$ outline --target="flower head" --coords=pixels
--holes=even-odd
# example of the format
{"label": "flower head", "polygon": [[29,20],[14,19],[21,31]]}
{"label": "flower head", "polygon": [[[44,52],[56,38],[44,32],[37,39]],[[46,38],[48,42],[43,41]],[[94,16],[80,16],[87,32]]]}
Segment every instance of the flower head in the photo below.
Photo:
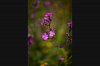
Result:
{"label": "flower head", "polygon": [[68,23],[68,27],[72,27],[72,22],[68,22],[67,25]]}
{"label": "flower head", "polygon": [[62,57],[60,58],[59,59],[59,60],[64,61],[64,58]]}
{"label": "flower head", "polygon": [[47,12],[45,15],[45,17],[50,17],[51,18],[52,17],[52,13],[51,12]]}
{"label": "flower head", "polygon": [[48,17],[44,17],[42,23],[40,24],[44,25],[48,25],[50,22],[49,18]]}
{"label": "flower head", "polygon": [[34,35],[30,35],[29,37],[28,35],[28,45],[33,45],[35,43],[33,41]]}
{"label": "flower head", "polygon": [[53,38],[55,36],[55,32],[54,29],[50,29],[49,34],[49,38]]}
{"label": "flower head", "polygon": [[43,33],[42,36],[43,41],[44,40],[47,40],[49,37],[47,33]]}

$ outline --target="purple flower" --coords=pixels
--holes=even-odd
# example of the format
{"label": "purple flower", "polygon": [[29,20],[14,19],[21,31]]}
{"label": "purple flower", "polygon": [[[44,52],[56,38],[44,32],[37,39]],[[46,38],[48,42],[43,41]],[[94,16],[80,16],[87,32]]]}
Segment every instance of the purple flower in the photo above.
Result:
{"label": "purple flower", "polygon": [[33,40],[34,36],[33,35],[29,35],[31,36],[28,36],[28,45],[33,45],[34,44]]}
{"label": "purple flower", "polygon": [[44,17],[42,23],[40,24],[44,25],[48,25],[50,22],[49,18],[48,17]]}
{"label": "purple flower", "polygon": [[51,20],[52,14],[53,13],[47,12],[44,17],[41,24],[44,25],[49,25]]}
{"label": "purple flower", "polygon": [[46,8],[49,8],[51,4],[49,1],[45,1],[44,4],[45,9]]}
{"label": "purple flower", "polygon": [[55,36],[55,32],[54,29],[50,29],[49,34],[50,39],[51,38]]}
{"label": "purple flower", "polygon": [[43,33],[42,36],[43,41],[44,40],[47,40],[49,37],[47,33]]}
{"label": "purple flower", "polygon": [[64,58],[62,57],[60,58],[59,59],[59,60],[64,61]]}
{"label": "purple flower", "polygon": [[68,23],[68,27],[72,27],[72,22],[68,22],[67,25]]}
{"label": "purple flower", "polygon": [[45,15],[45,17],[47,17],[51,18],[52,17],[52,13],[51,12],[47,12]]}

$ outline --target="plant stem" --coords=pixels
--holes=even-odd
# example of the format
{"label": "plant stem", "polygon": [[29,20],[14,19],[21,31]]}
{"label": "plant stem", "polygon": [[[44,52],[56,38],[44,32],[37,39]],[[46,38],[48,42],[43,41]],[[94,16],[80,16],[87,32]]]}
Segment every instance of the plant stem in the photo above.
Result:
{"label": "plant stem", "polygon": [[58,66],[59,57],[58,53],[59,47],[59,45],[55,40],[57,47],[56,53],[57,57],[57,66]]}
{"label": "plant stem", "polygon": [[50,24],[52,23],[49,23],[49,30],[50,28]]}

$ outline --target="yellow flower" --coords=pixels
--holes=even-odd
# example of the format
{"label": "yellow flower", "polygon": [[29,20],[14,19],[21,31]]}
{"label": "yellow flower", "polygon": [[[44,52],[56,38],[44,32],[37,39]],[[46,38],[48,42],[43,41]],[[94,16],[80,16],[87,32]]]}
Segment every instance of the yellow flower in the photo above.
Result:
{"label": "yellow flower", "polygon": [[41,66],[46,66],[43,64],[41,64]]}
{"label": "yellow flower", "polygon": [[47,61],[46,63],[45,61],[44,65],[48,65]]}
{"label": "yellow flower", "polygon": [[47,66],[48,64],[49,63],[45,62],[40,65],[42,66]]}

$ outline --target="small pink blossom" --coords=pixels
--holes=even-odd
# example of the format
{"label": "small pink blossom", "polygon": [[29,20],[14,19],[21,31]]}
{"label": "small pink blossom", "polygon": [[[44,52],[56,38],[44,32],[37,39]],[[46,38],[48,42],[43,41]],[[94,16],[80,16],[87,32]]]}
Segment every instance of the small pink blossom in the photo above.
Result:
{"label": "small pink blossom", "polygon": [[55,36],[55,32],[54,29],[50,29],[49,34],[50,39],[51,38]]}
{"label": "small pink blossom", "polygon": [[48,25],[50,21],[48,17],[44,17],[42,23],[40,24],[44,25]]}
{"label": "small pink blossom", "polygon": [[68,23],[68,27],[72,27],[72,22],[68,22],[67,25]]}
{"label": "small pink blossom", "polygon": [[60,58],[59,59],[59,60],[64,61],[64,58],[62,57]]}
{"label": "small pink blossom", "polygon": [[52,13],[51,12],[47,12],[45,15],[45,17],[50,17],[51,18],[52,17]]}
{"label": "small pink blossom", "polygon": [[47,40],[49,37],[47,33],[43,33],[42,36],[43,41],[44,40]]}

